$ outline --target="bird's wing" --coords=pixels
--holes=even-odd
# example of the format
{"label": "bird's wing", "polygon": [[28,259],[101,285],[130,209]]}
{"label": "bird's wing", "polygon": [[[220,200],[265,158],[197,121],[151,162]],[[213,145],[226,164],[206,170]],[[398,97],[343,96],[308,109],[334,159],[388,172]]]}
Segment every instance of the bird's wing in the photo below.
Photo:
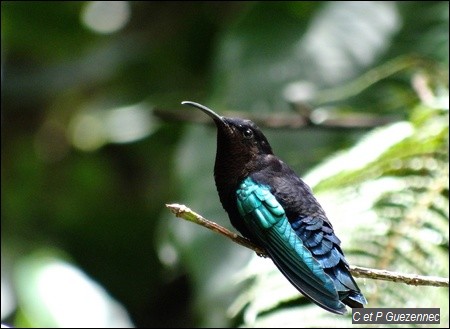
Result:
{"label": "bird's wing", "polygon": [[265,249],[279,269],[294,286],[306,296],[322,307],[332,312],[340,314],[346,313],[346,308],[340,300],[332,279],[325,273],[321,265],[312,255],[292,228],[282,207],[271,192],[269,187],[255,183],[251,178],[247,178],[241,184],[237,192],[237,205],[240,213],[249,229],[258,241]]}
{"label": "bird's wing", "polygon": [[313,256],[322,266],[328,275],[332,278],[341,300],[348,305],[352,305],[352,307],[363,307],[367,302],[361,293],[356,283],[348,270],[348,264],[340,247],[340,240],[337,238],[332,229],[322,218],[318,217],[302,216],[291,222],[291,227],[303,242],[305,246],[309,249]]}

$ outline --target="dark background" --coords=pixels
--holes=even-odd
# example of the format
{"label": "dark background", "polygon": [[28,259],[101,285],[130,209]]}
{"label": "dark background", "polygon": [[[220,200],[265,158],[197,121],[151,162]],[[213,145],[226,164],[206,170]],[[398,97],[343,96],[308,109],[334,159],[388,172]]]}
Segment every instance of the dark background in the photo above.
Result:
{"label": "dark background", "polygon": [[[140,327],[226,326],[241,324],[241,317],[230,318],[226,312],[241,287],[230,283],[235,272],[250,260],[251,253],[202,228],[175,218],[165,207],[165,203],[184,203],[224,226],[231,227],[216,195],[212,174],[215,149],[215,132],[200,112],[180,106],[180,102],[186,100],[200,102],[220,113],[238,112],[244,116],[263,119],[269,115],[291,115],[303,108],[321,109],[326,118],[338,111],[399,120],[407,118],[419,98],[411,89],[412,74],[429,66],[448,70],[448,2],[128,2],[106,3],[77,1],[73,2],[22,2],[2,1],[2,116],[2,321],[17,326],[63,326],[55,318],[55,310],[46,304],[45,291],[39,290],[39,275],[49,263],[62,262],[87,275],[83,280],[100,284],[108,294],[102,297],[110,304],[112,296],[130,314],[98,325],[134,325]],[[302,174],[336,151],[354,145],[369,129],[304,128],[298,129],[265,127],[267,135],[276,153]],[[82,310],[97,310],[88,294],[79,301],[63,288],[76,287],[66,282],[59,292],[74,304],[58,299],[65,311],[96,327]],[[387,64],[388,76],[372,76],[365,80],[355,80],[370,70]],[[337,89],[337,97],[318,92]],[[357,88],[368,82],[373,85],[367,90]]]}

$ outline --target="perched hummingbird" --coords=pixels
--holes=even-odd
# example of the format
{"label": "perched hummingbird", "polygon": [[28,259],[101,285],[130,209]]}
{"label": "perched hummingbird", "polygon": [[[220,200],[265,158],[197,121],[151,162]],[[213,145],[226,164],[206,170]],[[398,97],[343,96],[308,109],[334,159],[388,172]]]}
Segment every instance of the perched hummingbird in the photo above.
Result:
{"label": "perched hummingbird", "polygon": [[274,155],[270,144],[259,128],[250,120],[222,117],[203,105],[185,100],[182,105],[189,105],[201,110],[213,119],[217,128],[217,148],[214,172],[215,181],[220,200],[233,225],[242,235],[264,249],[284,276],[304,295],[319,306],[333,313],[342,314],[346,313],[345,304],[353,308],[362,308],[367,302],[349,271],[349,266],[340,247],[340,241],[335,234],[332,226],[321,206],[313,195],[309,186],[302,181],[288,165]]}

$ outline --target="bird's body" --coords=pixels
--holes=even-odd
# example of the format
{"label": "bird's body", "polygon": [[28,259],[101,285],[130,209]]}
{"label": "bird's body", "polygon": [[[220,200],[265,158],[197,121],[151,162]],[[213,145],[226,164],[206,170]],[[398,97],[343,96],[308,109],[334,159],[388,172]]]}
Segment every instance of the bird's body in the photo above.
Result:
{"label": "bird's body", "polygon": [[270,144],[257,126],[248,120],[221,117],[202,105],[190,102],[182,103],[197,107],[213,118],[218,130],[216,160],[214,170],[215,181],[221,203],[228,214],[232,225],[244,236],[265,250],[278,268],[291,283],[308,298],[330,312],[341,314],[346,312],[345,304],[351,307],[361,307],[367,303],[349,271],[348,264],[340,247],[340,241],[334,233],[333,228],[324,211],[313,195],[311,190],[295,173],[290,167],[273,154]]}

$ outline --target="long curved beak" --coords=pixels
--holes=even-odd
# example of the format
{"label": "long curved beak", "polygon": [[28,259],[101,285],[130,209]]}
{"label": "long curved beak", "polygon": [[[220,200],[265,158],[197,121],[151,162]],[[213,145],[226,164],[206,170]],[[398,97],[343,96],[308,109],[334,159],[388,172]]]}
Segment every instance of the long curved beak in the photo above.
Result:
{"label": "long curved beak", "polygon": [[189,101],[184,101],[180,104],[191,106],[199,109],[203,112],[205,113],[213,119],[216,124],[227,125],[223,117],[219,115],[207,107],[198,103],[193,102]]}

